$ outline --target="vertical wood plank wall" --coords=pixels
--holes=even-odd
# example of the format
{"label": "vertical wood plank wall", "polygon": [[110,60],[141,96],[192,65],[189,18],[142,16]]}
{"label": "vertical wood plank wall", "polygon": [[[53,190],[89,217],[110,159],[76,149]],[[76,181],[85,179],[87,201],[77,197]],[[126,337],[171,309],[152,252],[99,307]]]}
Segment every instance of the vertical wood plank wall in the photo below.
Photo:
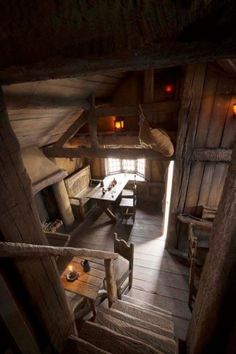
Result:
{"label": "vertical wood plank wall", "polygon": [[187,354],[205,354],[212,353],[216,354],[229,353],[235,353],[235,307],[236,287],[235,276],[236,260],[235,256],[236,250],[236,240],[235,236],[236,226],[236,144],[234,144],[232,159],[216,217],[213,223],[213,227],[211,245],[203,270],[188,332],[187,339]]}
{"label": "vertical wood plank wall", "polygon": [[[194,144],[194,148],[232,148],[233,142],[233,134],[236,126],[232,108],[233,97],[236,102],[236,79],[228,77],[208,66],[206,74],[198,123],[196,136]],[[185,213],[196,213],[196,206],[201,205],[208,205],[213,207],[217,207],[219,203],[228,169],[228,163],[200,162],[192,162],[191,169],[184,209]]]}
{"label": "vertical wood plank wall", "polygon": [[[186,132],[185,141],[182,139],[182,144],[187,142],[191,133],[193,141],[189,157],[186,162],[183,173],[186,173],[186,169],[189,169],[189,177],[181,180],[178,194],[175,198],[182,201],[182,205],[175,209],[173,205],[178,203],[172,200],[171,208],[174,213],[185,213],[197,216],[198,206],[207,205],[214,207],[218,207],[228,169],[228,163],[218,162],[203,162],[191,161],[191,154],[195,148],[210,148],[214,149],[221,148],[232,148],[235,134],[236,124],[236,120],[233,114],[233,103],[236,102],[236,80],[224,73],[214,66],[208,65],[205,73],[203,91],[199,93],[201,97],[195,98],[201,100],[198,116],[195,117],[196,121],[196,129],[194,138],[194,132],[190,129]],[[168,243],[169,247],[177,247],[184,250],[186,246],[186,235],[183,227],[177,227],[176,215],[170,221],[170,233]],[[177,161],[177,169],[174,173],[178,173],[179,166]],[[182,96],[182,106],[186,103]],[[194,90],[194,86],[189,88],[190,90]],[[177,157],[180,151],[176,151]],[[184,160],[186,156],[181,155]],[[179,135],[181,130],[179,126]]]}

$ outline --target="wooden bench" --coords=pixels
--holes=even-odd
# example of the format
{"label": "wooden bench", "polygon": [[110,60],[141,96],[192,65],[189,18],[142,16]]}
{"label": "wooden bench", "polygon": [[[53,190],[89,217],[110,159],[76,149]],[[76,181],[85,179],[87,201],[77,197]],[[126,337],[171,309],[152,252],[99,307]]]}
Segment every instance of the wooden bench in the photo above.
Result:
{"label": "wooden bench", "polygon": [[92,201],[86,197],[88,193],[98,185],[100,181],[96,180],[92,180],[91,177],[90,166],[86,166],[86,167],[77,172],[70,176],[65,179],[65,184],[73,211],[75,212],[75,216],[84,219],[87,212],[91,209],[92,205]]}

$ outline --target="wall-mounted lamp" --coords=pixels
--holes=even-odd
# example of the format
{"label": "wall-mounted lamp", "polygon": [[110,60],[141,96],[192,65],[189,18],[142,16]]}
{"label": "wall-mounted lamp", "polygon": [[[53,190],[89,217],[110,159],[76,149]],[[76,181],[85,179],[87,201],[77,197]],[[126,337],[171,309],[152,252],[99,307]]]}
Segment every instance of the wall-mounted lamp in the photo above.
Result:
{"label": "wall-mounted lamp", "polygon": [[169,95],[173,94],[175,89],[174,84],[170,83],[168,85],[167,83],[164,87],[164,92]]}
{"label": "wall-mounted lamp", "polygon": [[233,112],[235,116],[236,114],[236,103],[234,103],[233,106]]}
{"label": "wall-mounted lamp", "polygon": [[121,117],[116,117],[114,123],[114,127],[115,131],[120,131],[124,130],[124,119]]}

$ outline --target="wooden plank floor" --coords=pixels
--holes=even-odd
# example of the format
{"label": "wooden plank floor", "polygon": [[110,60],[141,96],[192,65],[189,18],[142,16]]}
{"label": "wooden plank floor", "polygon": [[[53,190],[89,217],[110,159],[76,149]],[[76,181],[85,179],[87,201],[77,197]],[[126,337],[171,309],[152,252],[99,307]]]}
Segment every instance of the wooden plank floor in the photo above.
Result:
{"label": "wooden plank floor", "polygon": [[128,295],[165,309],[171,311],[174,317],[175,327],[175,333],[177,337],[184,339],[191,314],[187,306],[188,296],[188,268],[171,255],[165,249],[165,239],[162,235],[162,215],[155,211],[155,206],[150,204],[146,204],[141,208],[137,208],[135,223],[123,224],[119,222],[112,224],[106,214],[97,209],[75,230],[72,233],[72,239],[70,245],[78,247],[82,247],[105,250],[113,250],[113,236],[114,232],[118,232],[118,237],[135,244],[134,277],[133,286]]}

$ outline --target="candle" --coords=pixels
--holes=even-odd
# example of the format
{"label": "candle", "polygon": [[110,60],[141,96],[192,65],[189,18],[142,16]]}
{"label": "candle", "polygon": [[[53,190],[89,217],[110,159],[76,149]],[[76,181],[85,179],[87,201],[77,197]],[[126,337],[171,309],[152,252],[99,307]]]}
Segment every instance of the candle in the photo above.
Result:
{"label": "candle", "polygon": [[74,269],[72,265],[70,264],[68,267],[68,273],[66,274],[66,278],[68,281],[72,281],[76,280],[79,276],[79,273],[75,270]]}

